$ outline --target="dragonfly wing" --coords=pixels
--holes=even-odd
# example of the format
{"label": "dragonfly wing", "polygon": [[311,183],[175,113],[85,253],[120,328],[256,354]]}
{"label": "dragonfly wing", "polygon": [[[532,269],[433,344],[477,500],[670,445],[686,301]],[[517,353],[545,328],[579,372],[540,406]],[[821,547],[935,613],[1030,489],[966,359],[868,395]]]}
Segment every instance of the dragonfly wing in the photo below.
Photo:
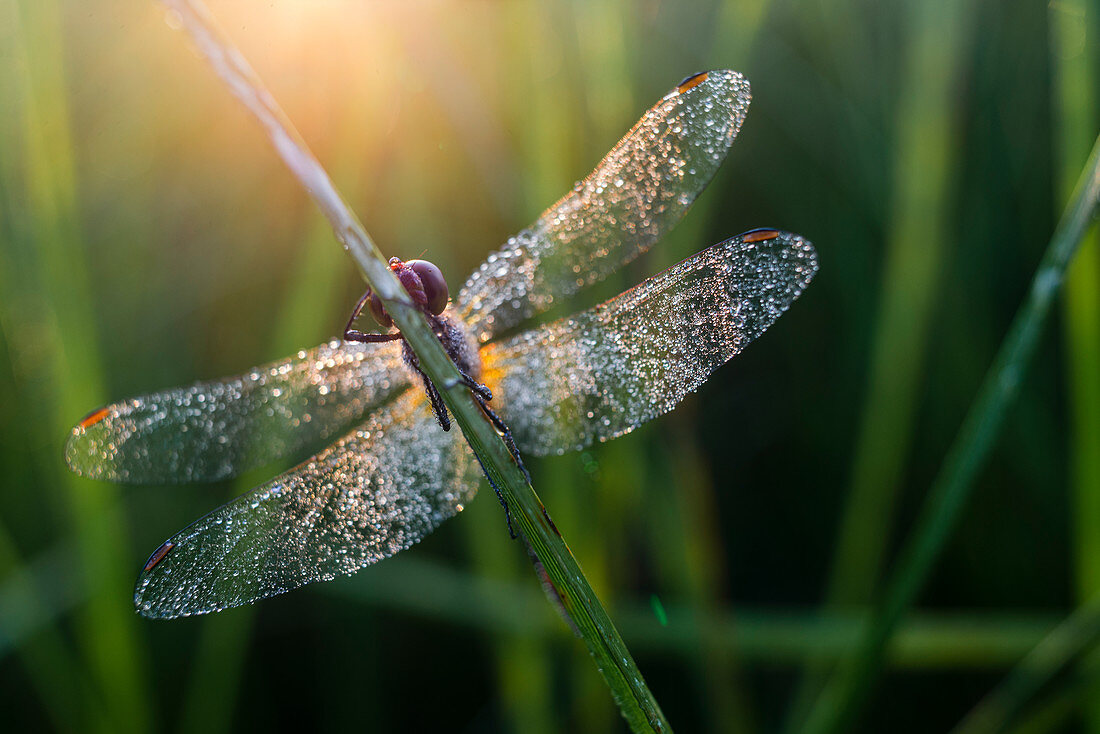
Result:
{"label": "dragonfly wing", "polygon": [[686,395],[699,387],[712,372],[767,329],[806,287],[817,270],[816,253],[809,242],[796,235],[771,231],[742,234],[701,252],[615,298],[577,316],[552,323],[482,348],[485,381],[492,387],[521,451],[537,454],[562,453],[629,432],[641,424],[672,409]]}
{"label": "dragonfly wing", "polygon": [[301,466],[219,508],[170,539],[150,559],[137,582],[134,604],[147,617],[168,618],[200,614],[245,604],[308,584],[349,574],[411,546],[463,508],[476,492],[481,474],[459,431],[444,432],[436,423],[421,391],[410,390],[371,417],[365,424]]}
{"label": "dragonfly wing", "polygon": [[481,342],[550,307],[555,298],[566,297],[603,278],[650,247],[680,219],[717,170],[742,122],[750,100],[749,84],[739,73],[725,70],[702,73],[684,81],[645,114],[586,179],[494,254],[470,277],[456,300],[458,313]]}
{"label": "dragonfly wing", "polygon": [[288,359],[259,367],[246,374],[155,393],[115,403],[92,413],[73,429],[66,447],[66,460],[75,473],[92,478],[145,483],[208,481],[223,479],[332,438],[359,422],[370,409],[409,383],[397,343],[366,345],[333,341]]}

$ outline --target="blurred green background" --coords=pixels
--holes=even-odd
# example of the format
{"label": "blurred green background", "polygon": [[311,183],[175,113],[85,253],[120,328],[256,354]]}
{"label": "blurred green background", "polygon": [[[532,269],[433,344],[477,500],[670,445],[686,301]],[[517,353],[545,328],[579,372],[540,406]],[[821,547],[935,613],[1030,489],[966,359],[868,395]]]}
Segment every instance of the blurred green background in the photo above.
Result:
{"label": "blurred green background", "polygon": [[[581,178],[647,108],[689,72],[734,67],[751,79],[755,101],[724,168],[672,236],[575,307],[615,293],[699,249],[754,226],[774,226],[804,234],[817,245],[822,269],[808,291],[769,332],[672,413],[621,439],[564,457],[528,461],[536,487],[617,623],[669,719],[679,731],[796,732],[820,678],[852,644],[865,605],[873,599],[1016,309],[1099,128],[1097,4],[1082,2],[900,2],[583,0],[400,2],[211,0],[211,8],[280,101],[386,254],[433,259],[457,289],[466,273]],[[255,125],[154,3],[141,0],[0,0],[0,700],[7,730],[218,732],[242,729],[553,732],[625,729],[593,664],[541,595],[521,546],[510,541],[490,492],[417,547],[356,576],[208,617],[157,624],[133,614],[131,583],[151,549],[195,518],[269,476],[262,472],[216,486],[122,487],[72,477],[60,457],[70,425],[104,401],[243,370],[333,337],[362,288],[354,268]],[[962,521],[900,634],[860,731],[923,732],[950,730],[1058,624],[1100,591],[1100,255],[1087,243]],[[1010,711],[1016,731],[1100,731],[1100,656],[1090,653],[1096,630],[1087,625],[1067,645],[1072,664]]]}

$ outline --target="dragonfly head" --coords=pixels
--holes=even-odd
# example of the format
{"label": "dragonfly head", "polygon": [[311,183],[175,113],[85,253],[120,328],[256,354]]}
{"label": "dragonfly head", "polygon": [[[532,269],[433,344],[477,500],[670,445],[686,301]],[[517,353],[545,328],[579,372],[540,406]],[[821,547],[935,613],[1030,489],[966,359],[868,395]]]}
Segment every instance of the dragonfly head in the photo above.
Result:
{"label": "dragonfly head", "polygon": [[[449,291],[441,270],[434,264],[424,260],[411,260],[406,262],[394,257],[389,262],[389,266],[415,303],[425,308],[431,313],[437,315],[442,314],[449,302]],[[369,300],[369,308],[376,321],[385,328],[392,326],[392,319],[386,312],[382,302],[376,295],[372,294]]]}

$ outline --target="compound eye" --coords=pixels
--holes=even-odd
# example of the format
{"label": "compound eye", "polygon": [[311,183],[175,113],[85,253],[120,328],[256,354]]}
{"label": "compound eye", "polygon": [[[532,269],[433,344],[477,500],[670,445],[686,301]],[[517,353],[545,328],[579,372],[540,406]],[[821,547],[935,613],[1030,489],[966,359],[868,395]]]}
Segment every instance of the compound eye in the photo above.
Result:
{"label": "compound eye", "polygon": [[413,270],[421,281],[427,301],[425,305],[435,315],[441,314],[446,308],[449,298],[449,291],[441,270],[435,264],[422,260],[410,260],[404,264]]}
{"label": "compound eye", "polygon": [[368,302],[368,307],[375,320],[384,328],[390,328],[393,322],[386,311],[380,298],[376,295],[372,293]]}

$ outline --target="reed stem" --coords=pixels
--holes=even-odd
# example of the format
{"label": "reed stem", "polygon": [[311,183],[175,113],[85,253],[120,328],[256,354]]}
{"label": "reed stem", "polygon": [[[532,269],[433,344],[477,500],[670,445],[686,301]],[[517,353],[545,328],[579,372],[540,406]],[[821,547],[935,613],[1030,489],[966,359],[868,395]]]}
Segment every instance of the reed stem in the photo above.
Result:
{"label": "reed stem", "polygon": [[236,97],[258,119],[281,158],[299,180],[332,225],[338,241],[352,257],[372,291],[382,299],[388,312],[417,356],[422,369],[441,390],[444,400],[492,483],[498,487],[527,546],[537,558],[561,600],[563,608],[597,664],[624,718],[635,732],[670,732],[670,727],[619,634],[530,484],[498,433],[466,388],[459,385],[459,373],[423,315],[410,303],[384,257],[290,121],[238,50],[234,47],[199,0],[162,0],[195,43]]}
{"label": "reed stem", "polygon": [[872,622],[863,635],[854,656],[835,673],[817,700],[803,731],[812,734],[850,730],[884,662],[886,649],[905,611],[912,605],[951,533],[971,493],[974,478],[997,437],[1006,412],[1017,395],[1026,368],[1035,351],[1041,329],[1065,275],[1067,267],[1092,222],[1100,195],[1100,138],[1097,138],[1069,205],[1061,219],[1034,276],[1028,296],[1015,317],[997,355],[931,487],[915,523],[902,548]]}

